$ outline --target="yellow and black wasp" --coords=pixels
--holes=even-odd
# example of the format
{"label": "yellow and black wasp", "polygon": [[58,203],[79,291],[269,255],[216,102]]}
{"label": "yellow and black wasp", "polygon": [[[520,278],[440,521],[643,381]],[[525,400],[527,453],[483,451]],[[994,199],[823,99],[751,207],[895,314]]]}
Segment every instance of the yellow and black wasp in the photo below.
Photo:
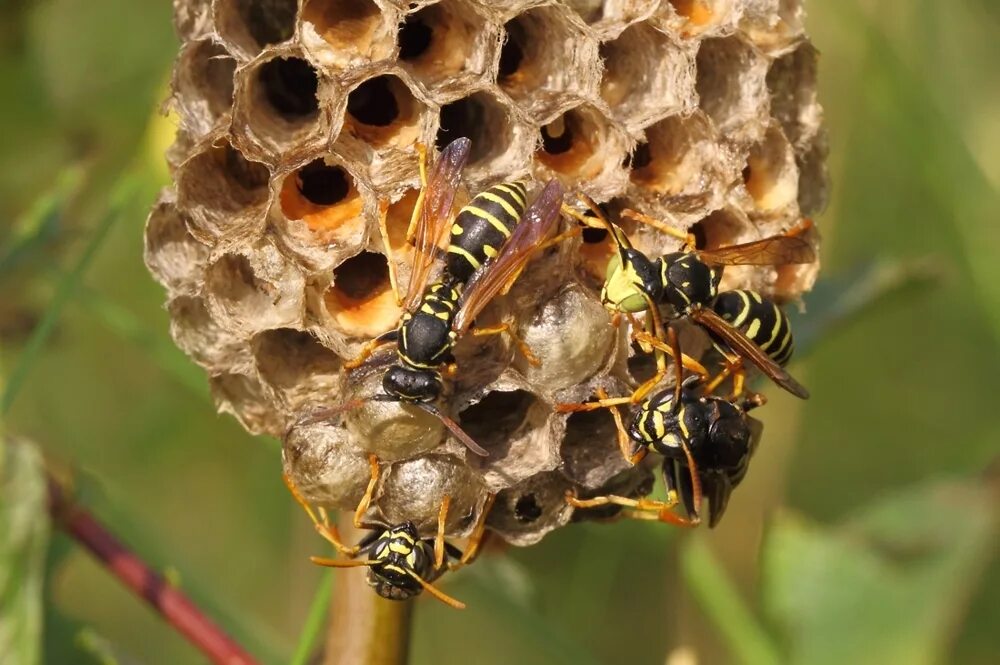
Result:
{"label": "yellow and black wasp", "polygon": [[[611,408],[619,433],[619,442],[632,463],[638,463],[648,452],[663,455],[662,473],[667,491],[667,501],[660,501],[611,495],[580,499],[570,494],[566,500],[575,507],[585,509],[614,505],[628,507],[627,516],[660,521],[685,526],[697,526],[701,521],[701,504],[705,495],[709,500],[708,525],[713,528],[721,520],[733,490],[743,479],[762,432],[762,423],[747,415],[748,411],[763,403],[762,398],[755,395],[738,402],[703,393],[702,377],[691,377],[681,385],[652,395],[635,408],[629,426],[625,427],[616,408]],[[673,510],[680,503],[687,517],[679,515]]]}
{"label": "yellow and black wasp", "polygon": [[368,510],[379,476],[379,463],[373,454],[369,458],[371,469],[371,479],[354,515],[354,526],[368,531],[355,546],[348,546],[343,543],[336,527],[330,521],[327,512],[322,508],[314,510],[286,475],[285,482],[294,498],[307,513],[318,531],[344,558],[310,557],[318,565],[337,568],[368,567],[367,581],[379,596],[392,600],[407,600],[426,590],[435,598],[457,609],[465,609],[464,604],[441,591],[432,584],[446,571],[457,569],[472,562],[478,554],[480,546],[486,534],[486,518],[495,498],[493,494],[488,495],[470,535],[464,552],[445,540],[445,527],[451,498],[445,496],[440,507],[436,535],[421,538],[416,527],[411,521],[390,525],[367,521],[364,517]]}
{"label": "yellow and black wasp", "polygon": [[[743,381],[742,362],[748,360],[782,388],[805,400],[809,392],[783,369],[793,349],[790,325],[786,316],[777,305],[752,291],[718,292],[722,273],[719,267],[729,265],[775,265],[809,263],[815,260],[815,249],[802,235],[812,226],[808,219],[790,232],[751,242],[707,250],[695,250],[693,238],[642,214],[627,209],[622,214],[685,239],[686,245],[683,250],[652,259],[634,248],[623,231],[609,220],[591,200],[581,195],[591,209],[591,215],[586,217],[566,207],[568,213],[589,224],[595,217],[614,239],[619,253],[609,262],[601,296],[606,307],[617,313],[632,314],[647,311],[652,322],[652,339],[647,335],[643,341],[662,352],[672,352],[662,341],[673,332],[665,328],[659,313],[659,305],[671,305],[674,319],[685,317],[707,330],[727,360],[727,368],[707,387],[710,393],[726,375],[734,374],[734,394],[741,394]],[[633,394],[632,402],[640,401],[664,376],[666,369],[658,353],[658,373]],[[684,357],[684,366],[703,374],[697,364]]]}
{"label": "yellow and black wasp", "polygon": [[[383,375],[382,392],[369,400],[406,402],[437,416],[454,435],[476,454],[488,454],[434,405],[443,391],[443,368],[451,363],[454,342],[470,330],[476,317],[494,297],[509,287],[559,218],[564,190],[555,179],[545,186],[530,206],[526,206],[526,188],[520,183],[501,183],[477,195],[452,221],[451,210],[461,173],[472,145],[467,138],[459,138],[444,148],[429,177],[421,157],[422,189],[410,223],[414,230],[415,252],[409,283],[403,302],[405,312],[396,328],[367,343],[357,359],[345,364],[346,369],[356,369],[381,346],[396,345],[396,360]],[[443,277],[425,288],[437,251],[451,221],[451,238]],[[341,411],[360,405],[364,400],[355,401],[313,414],[299,424],[326,419]],[[510,331],[506,324],[471,330],[472,335],[490,335]],[[533,361],[530,351],[521,344],[524,354]]]}

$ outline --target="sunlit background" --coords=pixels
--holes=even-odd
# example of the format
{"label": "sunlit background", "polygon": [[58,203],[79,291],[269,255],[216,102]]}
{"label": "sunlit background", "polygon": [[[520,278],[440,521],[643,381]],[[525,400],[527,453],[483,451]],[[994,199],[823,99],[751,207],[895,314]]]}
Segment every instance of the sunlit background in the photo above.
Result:
{"label": "sunlit background", "polygon": [[[422,598],[414,625],[413,663],[935,663],[995,663],[1000,655],[1000,569],[995,565],[1000,343],[1000,5],[991,0],[808,0],[808,30],[821,52],[820,90],[831,140],[832,203],[818,221],[824,237],[822,281],[802,322],[806,349],[792,369],[814,395],[806,404],[771,389],[761,447],[720,528],[689,533],[650,523],[571,526],[527,550],[492,551],[444,586],[471,606],[461,613]],[[83,500],[148,559],[169,572],[264,663],[289,662],[322,574],[305,557],[326,551],[281,484],[278,442],[251,438],[228,416],[215,416],[203,373],[172,346],[162,292],[142,265],[142,231],[147,208],[167,176],[161,159],[173,126],[158,116],[177,44],[167,0],[17,0],[0,4],[0,257],[0,365],[6,382],[57,288],[100,226],[116,183],[127,173],[140,181],[140,193],[110,231],[43,349],[33,357],[4,427],[37,442],[52,459],[77,467]],[[195,651],[60,534],[53,538],[45,589],[45,663],[87,663],[112,653],[122,663],[203,663]]]}

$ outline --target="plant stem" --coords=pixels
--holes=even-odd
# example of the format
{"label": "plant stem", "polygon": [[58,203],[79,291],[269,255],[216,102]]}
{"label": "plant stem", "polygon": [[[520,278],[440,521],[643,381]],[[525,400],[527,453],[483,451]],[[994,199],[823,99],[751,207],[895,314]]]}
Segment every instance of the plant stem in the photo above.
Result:
{"label": "plant stem", "polygon": [[[331,608],[331,620],[326,645],[324,665],[402,665],[407,662],[413,601],[393,601],[380,598],[366,582],[366,568],[339,570]],[[359,535],[352,523],[352,515],[346,514],[339,519],[340,532],[352,543]]]}
{"label": "plant stem", "polygon": [[48,480],[50,509],[54,522],[88,551],[128,588],[144,600],[212,662],[227,665],[256,665],[257,661],[247,653],[196,607],[191,600],[127,548],[91,514],[68,498],[63,488],[50,476]]}

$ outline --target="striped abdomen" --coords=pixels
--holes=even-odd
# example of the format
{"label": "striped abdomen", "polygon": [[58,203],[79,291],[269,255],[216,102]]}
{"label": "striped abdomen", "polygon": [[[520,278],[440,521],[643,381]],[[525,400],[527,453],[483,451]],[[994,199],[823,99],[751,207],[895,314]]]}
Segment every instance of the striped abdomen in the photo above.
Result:
{"label": "striped abdomen", "polygon": [[413,313],[404,314],[399,330],[398,353],[401,361],[412,367],[423,369],[433,369],[445,362],[451,350],[455,337],[452,327],[453,320],[456,312],[459,295],[455,288],[442,282],[436,282],[428,287],[419,305]]}
{"label": "striped abdomen", "polygon": [[497,255],[523,214],[526,206],[526,189],[522,182],[498,184],[478,194],[458,213],[451,230],[450,244],[447,250],[446,271],[456,282],[465,282],[488,260]]}
{"label": "striped abdomen", "polygon": [[[773,360],[782,367],[790,359],[794,349],[790,323],[786,315],[776,304],[753,291],[745,290],[735,290],[720,293],[712,304],[712,309],[720,316],[742,332]],[[726,351],[725,347],[720,347],[718,339],[715,346],[721,351]]]}

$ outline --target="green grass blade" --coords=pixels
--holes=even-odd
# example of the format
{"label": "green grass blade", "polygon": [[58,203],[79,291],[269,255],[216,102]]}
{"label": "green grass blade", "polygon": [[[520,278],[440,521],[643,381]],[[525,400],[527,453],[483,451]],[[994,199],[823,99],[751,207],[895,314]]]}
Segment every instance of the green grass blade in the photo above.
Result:
{"label": "green grass blade", "polygon": [[73,167],[61,172],[51,189],[37,199],[12,225],[12,230],[0,248],[0,278],[23,262],[35,252],[56,238],[67,202],[77,191],[82,180],[83,170],[79,167]]}
{"label": "green grass blade", "polygon": [[109,208],[94,230],[77,262],[61,279],[42,319],[36,327],[20,355],[14,365],[0,402],[0,416],[8,413],[34,363],[37,359],[60,317],[63,309],[75,292],[90,264],[107,237],[111,228],[121,216],[123,209],[136,191],[138,184],[134,178],[126,178],[120,182],[112,194]]}
{"label": "green grass blade", "polygon": [[307,665],[321,636],[326,628],[326,620],[332,596],[333,578],[332,570],[325,570],[322,575],[312,601],[294,652],[289,665]]}
{"label": "green grass blade", "polygon": [[687,587],[704,613],[713,624],[733,655],[735,661],[749,665],[775,665],[781,661],[778,649],[770,637],[744,602],[739,593],[704,540],[696,535],[690,538],[681,551],[681,572]]}

